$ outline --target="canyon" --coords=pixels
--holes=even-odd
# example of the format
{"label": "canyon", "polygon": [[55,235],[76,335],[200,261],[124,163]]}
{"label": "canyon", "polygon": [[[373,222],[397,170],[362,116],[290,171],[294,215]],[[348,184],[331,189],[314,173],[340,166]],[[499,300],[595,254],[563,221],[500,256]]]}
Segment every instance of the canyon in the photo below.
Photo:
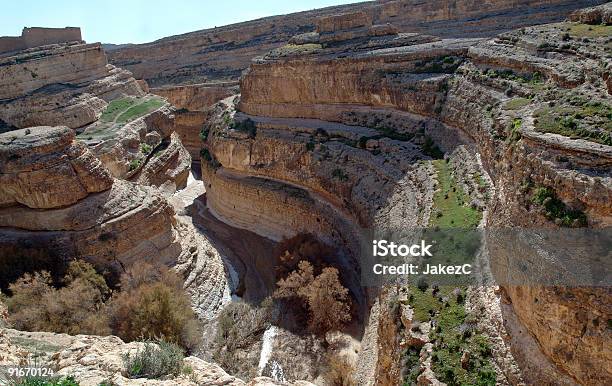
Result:
{"label": "canyon", "polygon": [[[351,4],[268,18],[170,37],[142,45],[110,46],[86,43],[74,37],[0,52],[0,275],[3,292],[21,273],[41,269],[53,270],[73,259],[85,259],[100,271],[118,272],[147,260],[171,267],[182,276],[192,307],[211,338],[184,360],[194,372],[146,384],[330,384],[324,359],[332,355],[347,358],[353,385],[433,384],[608,384],[612,378],[611,363],[609,252],[592,269],[602,271],[603,283],[580,282],[567,286],[548,286],[533,277],[563,258],[558,246],[539,231],[601,231],[604,250],[612,223],[611,54],[610,49],[612,5],[596,1],[437,1],[395,0]],[[317,337],[268,325],[236,362],[260,362],[247,372],[223,367],[211,352],[224,309],[243,303],[273,314],[261,302],[275,290],[273,248],[285,240],[307,232],[337,251],[332,260],[355,303],[355,317],[346,329]],[[376,287],[363,284],[363,243],[370,249],[372,236],[429,228],[482,229],[486,248],[478,249],[477,271],[496,280],[495,285],[447,288],[402,282]],[[114,337],[28,332],[0,329],[1,365],[24,361],[32,354],[32,342],[50,348],[45,354],[62,375],[74,375],[81,384],[144,384],[126,376],[120,357],[143,346]],[[487,229],[521,232],[524,242],[532,246],[527,257],[513,248],[497,248],[500,235]],[[453,328],[463,337],[460,344],[451,339]]]}

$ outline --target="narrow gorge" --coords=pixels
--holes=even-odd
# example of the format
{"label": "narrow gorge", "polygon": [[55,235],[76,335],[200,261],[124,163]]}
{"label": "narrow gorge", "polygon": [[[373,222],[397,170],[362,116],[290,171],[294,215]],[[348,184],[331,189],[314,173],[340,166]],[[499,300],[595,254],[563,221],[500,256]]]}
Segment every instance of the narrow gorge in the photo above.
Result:
{"label": "narrow gorge", "polygon": [[[36,352],[61,376],[72,376],[77,384],[288,385],[604,385],[612,381],[610,255],[612,215],[612,79],[612,4],[599,1],[435,1],[395,0],[357,3],[273,17],[169,37],[148,44],[117,46],[66,39],[63,30],[51,44],[0,51],[0,342],[0,364],[27,363]],[[11,324],[11,286],[24,274],[44,270],[59,284],[73,261],[86,261],[120,294],[126,273],[145,264],[170,268],[178,276],[198,324],[197,347],[190,347],[177,372],[153,379],[132,376],[125,358],[149,345],[107,334],[62,334],[51,331],[21,331]],[[470,250],[476,282],[441,284],[420,277],[393,278],[383,284],[371,282],[369,254],[375,238],[418,236],[431,232],[448,238],[443,261],[455,264],[461,251]],[[316,319],[317,301],[329,309]]]}

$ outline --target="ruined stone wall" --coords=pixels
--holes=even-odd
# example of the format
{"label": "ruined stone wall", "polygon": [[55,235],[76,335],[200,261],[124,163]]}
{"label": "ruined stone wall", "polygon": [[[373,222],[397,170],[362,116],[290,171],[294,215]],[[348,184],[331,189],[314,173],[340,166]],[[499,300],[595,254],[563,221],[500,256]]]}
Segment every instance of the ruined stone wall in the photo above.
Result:
{"label": "ruined stone wall", "polygon": [[24,41],[21,37],[5,36],[0,38],[0,54],[2,53],[20,50],[27,48],[27,47]]}
{"label": "ruined stone wall", "polygon": [[27,27],[22,30],[22,37],[27,48],[31,48],[51,44],[63,43],[82,40],[80,28],[76,27],[57,28]]}
{"label": "ruined stone wall", "polygon": [[22,31],[21,37],[0,37],[0,54],[7,52],[16,51],[45,45],[71,42],[78,41],[82,41],[80,28],[76,27],[57,28],[25,27]]}

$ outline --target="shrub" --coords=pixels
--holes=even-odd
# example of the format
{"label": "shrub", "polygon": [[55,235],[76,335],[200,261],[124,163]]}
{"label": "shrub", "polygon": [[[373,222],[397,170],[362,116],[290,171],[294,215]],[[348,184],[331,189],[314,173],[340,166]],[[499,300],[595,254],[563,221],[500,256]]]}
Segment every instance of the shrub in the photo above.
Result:
{"label": "shrub", "polygon": [[202,142],[206,142],[207,139],[209,134],[209,130],[207,127],[203,127],[200,132],[199,135],[199,137]]}
{"label": "shrub", "polygon": [[282,240],[277,247],[277,252],[276,279],[279,280],[287,277],[293,271],[297,269],[300,261],[305,260],[313,265],[315,275],[320,273],[323,267],[331,263],[331,258],[336,253],[335,249],[321,242],[312,233],[301,233],[291,238]]}
{"label": "shrub", "polygon": [[309,315],[308,320],[308,327],[311,332],[318,334],[324,334],[329,331],[338,329],[345,323],[351,321],[351,301],[346,288],[340,282],[337,269],[329,267],[323,268],[321,274],[315,277],[312,265],[306,261],[300,261],[297,270],[292,272],[284,279],[278,281],[274,297],[278,299],[287,299],[298,298],[307,306]]}
{"label": "shrub", "polygon": [[587,225],[587,220],[586,215],[582,211],[570,208],[560,200],[557,197],[555,193],[551,188],[540,186],[535,189],[532,195],[532,202],[543,207],[544,208],[546,217],[550,220],[555,220],[560,226],[569,227],[582,227]]}
{"label": "shrub", "polygon": [[29,376],[21,379],[10,384],[17,386],[79,386],[79,383],[72,377],[66,377],[60,378],[56,377],[49,379],[49,378]]}
{"label": "shrub", "polygon": [[129,171],[132,171],[140,167],[142,163],[142,160],[140,159],[134,159],[130,161],[129,166]]}
{"label": "shrub", "polygon": [[248,118],[244,120],[239,122],[234,121],[230,126],[230,129],[233,129],[238,131],[245,132],[249,134],[249,137],[254,138],[256,135],[256,130],[257,130],[255,122],[252,119]]}
{"label": "shrub", "polygon": [[326,373],[324,377],[328,385],[339,386],[352,386],[357,384],[353,376],[355,373],[354,367],[350,360],[347,356],[341,356],[336,354],[328,356]]}
{"label": "shrub", "polygon": [[425,139],[422,149],[424,154],[429,156],[434,159],[439,159],[443,158],[444,154],[440,149],[429,136],[426,136]]}
{"label": "shrub", "polygon": [[64,287],[57,289],[52,286],[50,274],[45,271],[25,275],[9,286],[13,296],[6,299],[6,304],[9,310],[9,319],[14,328],[32,331],[48,331],[72,334],[95,334],[104,335],[110,333],[104,311],[104,301],[110,292],[103,277],[96,273],[91,265],[83,261],[74,261],[69,264],[68,270],[62,281]]}
{"label": "shrub", "polygon": [[183,283],[177,274],[165,267],[156,267],[146,263],[132,266],[122,277],[120,285],[121,291],[113,296],[110,302],[111,327],[116,335],[127,341],[131,341],[143,338],[147,339],[162,338],[166,341],[180,345],[188,350],[194,348],[199,342],[201,338],[199,334],[197,321],[190,304],[190,300],[183,288]]}
{"label": "shrub", "polygon": [[144,143],[141,143],[140,148],[141,153],[145,154],[143,155],[147,155],[152,151],[152,147],[148,144]]}
{"label": "shrub", "polygon": [[181,348],[175,344],[161,340],[156,343],[149,342],[145,342],[144,347],[133,354],[127,353],[122,356],[123,362],[127,375],[131,378],[142,378],[157,379],[167,375],[179,375],[182,369],[184,354]]}

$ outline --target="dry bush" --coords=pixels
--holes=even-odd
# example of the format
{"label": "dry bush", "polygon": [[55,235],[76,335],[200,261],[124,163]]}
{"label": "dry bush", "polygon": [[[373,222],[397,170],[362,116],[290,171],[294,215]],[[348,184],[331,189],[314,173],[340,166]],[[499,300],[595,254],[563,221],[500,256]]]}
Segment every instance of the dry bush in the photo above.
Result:
{"label": "dry bush", "polygon": [[313,266],[314,273],[319,274],[324,266],[330,265],[330,259],[335,255],[336,251],[331,247],[321,242],[312,233],[301,233],[289,239],[283,239],[279,244],[277,249],[278,261],[276,269],[276,276],[277,280],[286,278],[289,273],[295,271],[298,267],[299,262],[303,260],[310,262]]}
{"label": "dry bush", "polygon": [[194,349],[199,343],[201,339],[198,322],[190,304],[190,300],[183,288],[183,282],[177,274],[165,267],[155,267],[149,264],[139,264],[128,270],[121,279],[121,291],[115,294],[111,300],[109,306],[111,318],[110,323],[113,333],[127,341],[162,338],[166,341],[178,344],[189,350]]}
{"label": "dry bush", "polygon": [[355,386],[357,384],[353,376],[355,370],[349,358],[345,355],[332,354],[328,356],[328,360],[326,373],[324,374],[324,378],[329,386]]}
{"label": "dry bush", "polygon": [[62,281],[65,286],[58,289],[53,287],[50,274],[45,271],[24,275],[8,287],[13,295],[5,300],[9,311],[9,321],[15,328],[32,331],[48,331],[72,334],[93,334],[104,335],[110,333],[104,310],[104,301],[110,292],[103,278],[97,274],[91,265],[82,261],[74,261],[69,264],[68,270]]}
{"label": "dry bush", "polygon": [[73,261],[69,265],[61,282],[62,287],[54,289],[51,275],[45,271],[26,274],[9,286],[12,296],[6,298],[5,302],[9,312],[9,323],[17,329],[33,331],[47,331],[74,334],[117,335],[127,341],[162,338],[169,342],[178,344],[187,349],[193,349],[201,340],[198,323],[191,306],[190,300],[183,288],[183,282],[177,274],[165,267],[155,267],[148,264],[135,265],[121,277],[121,291],[112,295],[103,277],[89,264],[83,261]]}
{"label": "dry bush", "polygon": [[128,376],[131,378],[141,378],[158,379],[168,375],[179,375],[183,367],[184,354],[182,349],[176,344],[166,342],[162,340],[155,343],[151,342],[145,342],[144,347],[138,350],[134,353],[126,353],[122,355],[122,360]]}
{"label": "dry bush", "polygon": [[315,277],[313,266],[307,261],[299,261],[298,269],[292,272],[285,278],[277,282],[278,287],[274,294],[275,299],[300,299],[308,308],[308,327],[311,332],[318,334],[324,334],[329,331],[338,329],[343,325],[351,320],[351,301],[348,290],[340,282],[337,268],[328,267],[323,268],[320,274]]}

